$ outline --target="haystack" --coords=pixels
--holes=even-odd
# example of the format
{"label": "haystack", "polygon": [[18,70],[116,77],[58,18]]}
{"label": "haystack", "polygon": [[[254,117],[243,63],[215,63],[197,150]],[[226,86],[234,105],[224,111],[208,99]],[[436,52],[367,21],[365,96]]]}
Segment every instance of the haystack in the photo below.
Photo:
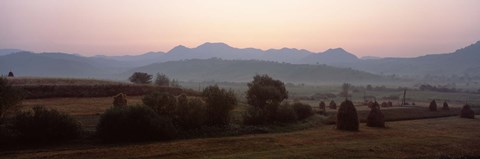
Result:
{"label": "haystack", "polygon": [[432,100],[429,106],[430,111],[437,111],[437,105],[435,100]]}
{"label": "haystack", "polygon": [[124,93],[121,93],[117,94],[117,95],[112,98],[114,98],[113,105],[115,107],[123,107],[127,106],[127,97]]}
{"label": "haystack", "polygon": [[371,110],[367,118],[367,126],[372,127],[385,127],[385,122],[384,115],[380,109],[380,107],[378,103],[376,101],[371,108]]}
{"label": "haystack", "polygon": [[336,105],[335,101],[331,100],[331,102],[329,104],[329,108],[332,109],[337,109],[337,105]]}
{"label": "haystack", "polygon": [[341,103],[340,107],[337,112],[337,120],[336,125],[338,130],[357,131],[359,130],[359,121],[356,109],[353,104],[350,100],[345,100],[345,101]]}
{"label": "haystack", "polygon": [[461,111],[460,117],[463,118],[467,118],[474,119],[475,117],[475,113],[468,104],[466,105],[464,105]]}

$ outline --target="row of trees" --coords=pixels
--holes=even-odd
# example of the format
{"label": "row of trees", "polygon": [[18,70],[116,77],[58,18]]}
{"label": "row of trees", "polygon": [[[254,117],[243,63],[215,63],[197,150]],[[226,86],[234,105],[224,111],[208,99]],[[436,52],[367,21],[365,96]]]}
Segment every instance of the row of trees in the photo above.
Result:
{"label": "row of trees", "polygon": [[[129,77],[129,81],[133,83],[140,84],[151,84],[152,82],[153,75],[147,74],[149,73],[139,72],[135,72]],[[159,73],[157,73],[156,76],[155,80],[153,81],[155,85],[162,86],[166,86],[179,87],[179,85],[178,81],[174,79],[170,79],[167,75]]]}

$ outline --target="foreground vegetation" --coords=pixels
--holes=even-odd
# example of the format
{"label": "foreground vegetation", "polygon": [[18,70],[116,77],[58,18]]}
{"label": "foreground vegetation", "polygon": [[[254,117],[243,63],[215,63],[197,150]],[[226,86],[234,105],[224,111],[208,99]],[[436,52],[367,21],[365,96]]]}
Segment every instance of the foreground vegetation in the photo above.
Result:
{"label": "foreground vegetation", "polygon": [[359,132],[348,132],[335,130],[332,126],[323,126],[318,128],[301,131],[286,133],[254,135],[231,137],[185,140],[169,142],[153,143],[139,143],[132,145],[73,145],[32,150],[0,152],[1,157],[6,158],[431,158],[450,157],[454,158],[467,157],[479,157],[480,151],[479,147],[480,139],[478,135],[479,120],[477,115],[477,119],[472,120],[455,117],[432,119],[389,122],[388,129],[370,128],[361,123]]}

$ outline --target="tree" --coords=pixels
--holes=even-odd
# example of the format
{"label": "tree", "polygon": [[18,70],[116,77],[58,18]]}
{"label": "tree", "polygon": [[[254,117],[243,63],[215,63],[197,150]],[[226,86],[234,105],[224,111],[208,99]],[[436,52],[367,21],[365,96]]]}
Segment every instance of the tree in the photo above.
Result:
{"label": "tree", "polygon": [[142,72],[137,72],[133,73],[129,78],[129,81],[133,83],[140,84],[147,84],[151,83],[152,77],[152,75]]}
{"label": "tree", "polygon": [[349,90],[351,86],[352,85],[348,83],[344,83],[342,86],[342,93],[341,91],[340,96],[345,97],[345,99],[348,99],[349,95],[350,97],[349,92]]}
{"label": "tree", "polygon": [[23,99],[23,95],[22,91],[11,86],[9,82],[6,78],[0,77],[0,124],[2,123],[6,115],[17,108],[19,107],[16,107],[20,104]]}
{"label": "tree", "polygon": [[167,92],[155,92],[150,94],[145,95],[142,101],[145,105],[149,107],[153,110],[160,115],[164,115],[172,117],[174,115],[177,102],[176,97]]}
{"label": "tree", "polygon": [[175,123],[183,129],[186,130],[196,129],[201,128],[205,121],[205,104],[201,99],[197,98],[190,98],[190,99],[184,94],[183,94],[177,97],[177,103],[176,114]]}
{"label": "tree", "polygon": [[170,86],[170,79],[164,74],[157,73],[156,75],[155,84],[159,86]]}
{"label": "tree", "polygon": [[249,88],[247,92],[247,103],[256,108],[251,110],[260,111],[257,113],[252,113],[258,115],[263,116],[264,122],[274,122],[276,119],[276,115],[278,108],[280,104],[283,100],[288,98],[288,93],[283,82],[279,80],[275,80],[267,75],[255,75],[253,81],[247,84]]}
{"label": "tree", "polygon": [[216,85],[212,86],[209,86],[204,89],[202,93],[206,103],[206,124],[212,126],[224,126],[229,124],[230,112],[234,107],[237,103],[237,100],[233,91],[231,90],[228,91],[220,88]]}
{"label": "tree", "polygon": [[254,75],[254,80],[247,84],[249,88],[247,92],[247,100],[248,104],[263,109],[267,105],[273,103],[281,103],[283,100],[288,98],[288,93],[283,82],[279,80],[275,80],[270,77],[267,75],[256,75],[255,77]]}

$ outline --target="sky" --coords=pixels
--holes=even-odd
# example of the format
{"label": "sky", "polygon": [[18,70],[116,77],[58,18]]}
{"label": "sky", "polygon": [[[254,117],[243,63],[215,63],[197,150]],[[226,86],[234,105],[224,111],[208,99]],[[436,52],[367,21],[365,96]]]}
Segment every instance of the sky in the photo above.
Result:
{"label": "sky", "polygon": [[14,48],[40,52],[64,52],[81,54],[88,56],[101,54],[108,55],[142,54],[151,51],[161,51],[166,52],[178,45],[195,47],[206,42],[223,42],[238,48],[280,49],[285,47],[290,48],[306,49],[313,52],[320,52],[328,49],[341,47],[359,56],[400,57],[412,57],[426,54],[451,52],[480,40],[480,0],[274,0],[0,0],[0,48]]}

